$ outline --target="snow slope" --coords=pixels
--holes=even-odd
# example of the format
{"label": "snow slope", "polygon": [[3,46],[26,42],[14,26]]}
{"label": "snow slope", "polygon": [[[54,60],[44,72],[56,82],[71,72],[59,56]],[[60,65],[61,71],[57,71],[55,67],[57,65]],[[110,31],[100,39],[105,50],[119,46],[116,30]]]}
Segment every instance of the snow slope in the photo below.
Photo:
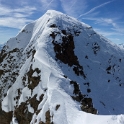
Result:
{"label": "snow slope", "polygon": [[0,44],[0,50],[3,48],[4,44]]}
{"label": "snow slope", "polygon": [[[2,124],[7,117],[6,123],[15,124],[64,124],[124,124],[124,79],[123,75],[124,71],[124,49],[110,42],[110,41],[98,34],[88,25],[64,14],[53,10],[48,10],[42,17],[23,28],[16,37],[10,39],[1,51],[0,60],[0,89],[1,95],[0,97],[1,101],[0,118]],[[5,117],[1,113],[4,113]]]}

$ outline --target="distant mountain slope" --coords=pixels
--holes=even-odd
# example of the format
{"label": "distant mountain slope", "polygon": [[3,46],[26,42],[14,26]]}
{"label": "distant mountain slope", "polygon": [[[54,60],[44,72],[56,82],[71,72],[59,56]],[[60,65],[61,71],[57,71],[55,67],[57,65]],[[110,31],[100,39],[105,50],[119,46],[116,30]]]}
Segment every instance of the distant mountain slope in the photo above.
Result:
{"label": "distant mountain slope", "polygon": [[123,43],[118,45],[120,46],[120,47],[124,49],[124,44]]}
{"label": "distant mountain slope", "polygon": [[4,45],[2,44],[0,44],[0,51],[2,49]]}
{"label": "distant mountain slope", "polygon": [[0,101],[1,99],[0,117],[1,123],[10,124],[59,124],[124,124],[124,104],[124,66],[124,50],[120,47],[112,43],[97,33],[89,26],[73,18],[59,12],[53,10],[49,10],[39,19],[25,26],[16,37],[10,39],[3,48],[0,55]]}

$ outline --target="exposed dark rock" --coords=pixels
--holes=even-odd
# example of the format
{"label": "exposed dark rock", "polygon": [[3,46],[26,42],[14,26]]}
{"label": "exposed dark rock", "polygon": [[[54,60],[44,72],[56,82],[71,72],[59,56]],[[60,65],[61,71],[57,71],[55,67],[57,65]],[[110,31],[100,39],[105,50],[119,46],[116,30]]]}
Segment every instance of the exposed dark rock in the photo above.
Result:
{"label": "exposed dark rock", "polygon": [[64,35],[66,35],[66,30],[61,30]]}
{"label": "exposed dark rock", "polygon": [[[97,110],[93,107],[92,99],[90,98],[86,98],[86,95],[83,95],[80,90],[79,88],[79,84],[78,86],[77,82],[73,81],[70,81],[70,84],[73,84],[74,88],[73,94],[74,92],[75,96],[72,96],[73,99],[81,103],[81,110],[89,113],[96,114],[97,114]],[[88,91],[91,92],[90,88]]]}
{"label": "exposed dark rock", "polygon": [[46,124],[50,124],[51,120],[50,111],[48,110],[45,115],[46,117]]}
{"label": "exposed dark rock", "polygon": [[67,64],[71,67],[73,67],[73,72],[74,70],[75,74],[79,76],[80,75],[82,75],[85,79],[86,77],[83,71],[83,67],[80,65],[77,57],[74,52],[74,47],[75,49],[73,38],[74,37],[70,34],[67,35],[62,37],[62,43],[57,43],[55,40],[56,35],[53,31],[52,34],[49,35],[53,38],[52,44],[53,42],[54,48],[54,50],[56,54],[56,56],[54,57],[58,58],[56,59],[61,61],[65,64]]}
{"label": "exposed dark rock", "polygon": [[7,53],[3,53],[3,50],[0,55],[0,63],[3,62],[4,58],[7,56]]}
{"label": "exposed dark rock", "polygon": [[124,83],[120,83],[119,85],[120,87],[124,86]]}
{"label": "exposed dark rock", "polygon": [[22,33],[26,31],[24,28],[22,31]]}
{"label": "exposed dark rock", "polygon": [[45,123],[42,121],[39,122],[39,124],[54,124],[51,120],[52,117],[50,115],[50,111],[48,110],[45,114],[46,118],[46,122]]}
{"label": "exposed dark rock", "polygon": [[81,32],[77,30],[75,30],[74,33],[76,36],[80,36],[79,35]]}
{"label": "exposed dark rock", "polygon": [[97,110],[94,108],[93,107],[92,99],[90,98],[84,98],[82,101],[82,106],[81,107],[82,111],[89,112],[87,113],[97,114]]}
{"label": "exposed dark rock", "polygon": [[57,27],[56,24],[53,24],[49,26],[52,28],[56,28]]}
{"label": "exposed dark rock", "polygon": [[108,74],[111,74],[111,72],[110,72],[112,68],[112,66],[109,66],[109,68],[108,66],[106,70]]}
{"label": "exposed dark rock", "polygon": [[91,91],[91,89],[87,89],[87,92],[90,93]]}
{"label": "exposed dark rock", "polygon": [[55,39],[56,34],[53,32],[51,32],[53,33],[49,35],[54,39]]}
{"label": "exposed dark rock", "polygon": [[28,85],[29,83],[28,88],[32,90],[37,86],[40,81],[40,76],[39,76],[35,77],[37,76],[32,76],[34,72],[37,72],[39,75],[40,71],[37,67],[34,71],[32,68],[32,64],[30,67],[30,69],[27,74],[28,78]]}
{"label": "exposed dark rock", "polygon": [[66,78],[68,77],[66,75],[62,75]]}
{"label": "exposed dark rock", "polygon": [[88,82],[89,83],[84,83],[85,86],[86,84],[89,88],[90,83]]}
{"label": "exposed dark rock", "polygon": [[35,113],[37,110],[37,108],[39,104],[43,99],[44,94],[42,94],[40,98],[40,100],[39,102],[36,98],[37,95],[33,95],[35,96],[27,101],[30,103],[30,105],[34,110]]}
{"label": "exposed dark rock", "polygon": [[59,109],[60,105],[56,105],[56,111]]}
{"label": "exposed dark rock", "polygon": [[86,54],[85,58],[88,59],[88,56]]}
{"label": "exposed dark rock", "polygon": [[1,102],[0,104],[0,124],[10,124],[11,120],[12,122],[12,118],[13,112],[12,111],[8,112],[3,111],[1,107]]}
{"label": "exposed dark rock", "polygon": [[3,70],[0,70],[0,78],[1,76],[4,72]]}
{"label": "exposed dark rock", "polygon": [[42,109],[40,109],[36,111],[36,115],[38,115]]}
{"label": "exposed dark rock", "polygon": [[31,98],[29,98],[26,102],[22,102],[20,106],[19,104],[19,106],[15,108],[14,115],[16,117],[18,122],[20,123],[18,124],[25,124],[23,123],[30,124],[30,122],[32,118],[33,113],[30,113],[28,110],[28,109],[27,105],[30,104],[30,105],[34,110],[34,112],[38,113],[38,112],[37,108],[39,104],[43,99],[43,95],[44,97],[43,93],[40,97],[40,98],[39,102],[36,98],[37,95],[35,95]]}
{"label": "exposed dark rock", "polygon": [[73,94],[77,95],[80,91],[79,89],[79,85],[75,82],[77,81],[70,81],[70,84],[73,84],[74,88]]}
{"label": "exposed dark rock", "polygon": [[110,82],[110,80],[107,81]]}
{"label": "exposed dark rock", "polygon": [[22,104],[20,105],[16,108],[14,112],[14,116],[15,116],[19,124],[25,124],[23,123],[30,124],[30,122],[32,118],[32,116],[33,114],[28,111],[27,102],[22,102],[24,103],[20,103]]}
{"label": "exposed dark rock", "polygon": [[46,124],[44,122],[40,121],[39,124]]}
{"label": "exposed dark rock", "polygon": [[96,42],[92,44],[92,47],[94,54],[98,54],[97,53],[100,49],[100,45],[99,47],[98,42],[97,44]]}

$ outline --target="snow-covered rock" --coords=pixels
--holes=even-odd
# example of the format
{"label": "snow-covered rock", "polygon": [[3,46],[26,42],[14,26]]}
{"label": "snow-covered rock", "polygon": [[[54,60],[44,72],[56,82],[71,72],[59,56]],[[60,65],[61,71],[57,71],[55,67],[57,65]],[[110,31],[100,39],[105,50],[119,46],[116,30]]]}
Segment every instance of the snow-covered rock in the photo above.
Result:
{"label": "snow-covered rock", "polygon": [[124,124],[124,76],[124,49],[112,43],[102,36],[98,34],[88,25],[64,14],[53,10],[48,10],[42,17],[23,28],[16,37],[10,39],[3,48],[0,55],[0,101],[1,99],[0,117],[1,123],[12,124],[61,124]]}

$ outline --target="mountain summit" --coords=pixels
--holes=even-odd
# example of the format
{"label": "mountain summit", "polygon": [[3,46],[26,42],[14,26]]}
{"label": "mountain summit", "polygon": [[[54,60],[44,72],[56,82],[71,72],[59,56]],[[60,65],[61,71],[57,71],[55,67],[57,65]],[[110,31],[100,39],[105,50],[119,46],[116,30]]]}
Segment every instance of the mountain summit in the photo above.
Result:
{"label": "mountain summit", "polygon": [[23,28],[16,37],[10,39],[2,49],[0,55],[0,99],[1,103],[0,114],[0,124],[124,124],[124,104],[124,49],[112,43],[105,38],[94,31],[92,27],[62,13],[52,10],[48,10],[42,17]]}

